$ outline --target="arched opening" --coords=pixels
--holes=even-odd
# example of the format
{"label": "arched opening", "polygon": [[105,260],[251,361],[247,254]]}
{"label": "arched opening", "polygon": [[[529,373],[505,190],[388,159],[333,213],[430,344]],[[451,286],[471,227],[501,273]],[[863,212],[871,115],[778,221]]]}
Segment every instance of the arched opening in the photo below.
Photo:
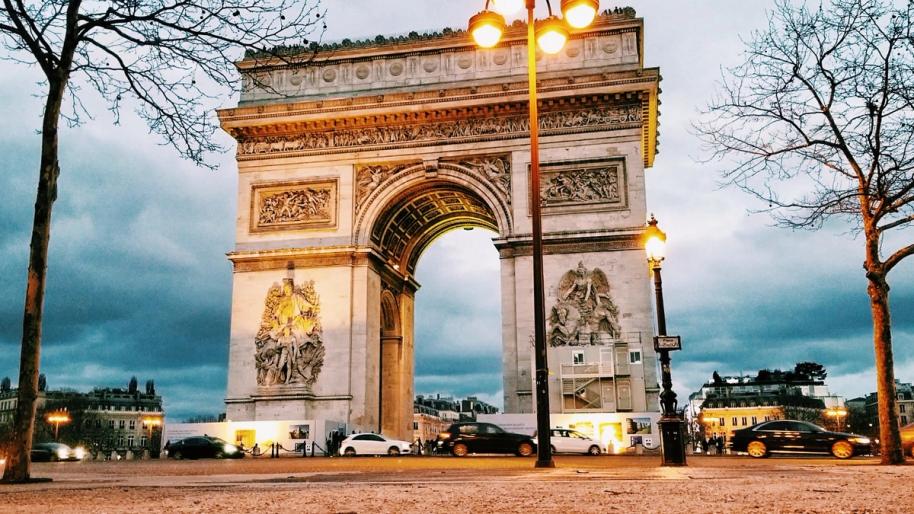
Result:
{"label": "arched opening", "polygon": [[[416,288],[403,285],[417,283],[416,275],[419,258],[438,240],[446,247],[448,241],[469,233],[459,229],[483,229],[474,234],[477,243],[484,238],[488,247],[488,275],[482,280],[490,287],[493,283],[496,289],[487,296],[492,304],[487,306],[494,316],[494,327],[486,329],[494,341],[489,358],[496,363],[496,378],[500,381],[499,341],[501,336],[498,279],[498,256],[491,239],[501,233],[498,219],[489,203],[469,185],[440,179],[419,182],[395,195],[379,213],[369,231],[371,246],[385,260],[387,271],[381,275],[378,408],[379,429],[386,434],[412,441],[413,429],[413,401],[415,394]],[[474,292],[467,276],[464,281],[443,263],[441,252],[433,252],[428,273],[423,273],[435,288],[457,287],[466,301],[454,305],[452,315],[458,316],[470,306]],[[447,372],[457,377],[457,367],[472,367],[486,358],[466,353],[461,356],[453,354],[455,367]],[[429,363],[423,362],[423,372],[431,374],[446,361],[431,358]],[[458,256],[465,268],[471,268],[479,256],[465,253]],[[466,388],[442,387],[441,392],[462,393]],[[424,318],[421,325],[428,336],[433,330]],[[460,345],[459,334],[451,332],[454,346]],[[441,289],[429,291],[428,297],[441,296]],[[420,355],[429,357],[424,348]],[[439,337],[435,344],[444,344]],[[423,309],[423,319],[428,309]]]}

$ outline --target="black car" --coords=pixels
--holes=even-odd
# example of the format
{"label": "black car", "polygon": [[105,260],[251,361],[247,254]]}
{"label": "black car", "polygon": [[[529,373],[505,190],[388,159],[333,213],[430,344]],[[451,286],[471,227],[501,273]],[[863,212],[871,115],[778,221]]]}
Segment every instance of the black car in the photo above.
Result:
{"label": "black car", "polygon": [[772,453],[829,453],[838,459],[845,459],[870,452],[870,440],[866,437],[847,433],[831,432],[809,422],[792,420],[776,420],[760,423],[734,432],[730,445],[732,450],[739,452],[745,452],[756,458],[766,457]]}
{"label": "black car", "polygon": [[241,458],[245,455],[238,447],[216,437],[206,436],[195,436],[186,438],[166,445],[167,457],[178,460],[182,459],[213,458]]}
{"label": "black car", "polygon": [[523,456],[529,456],[534,453],[535,445],[531,437],[526,435],[507,432],[494,424],[478,422],[453,423],[448,429],[438,435],[437,446],[439,452],[449,452],[455,456],[461,457],[471,453],[508,453]]}
{"label": "black car", "polygon": [[78,461],[84,457],[84,450],[81,448],[73,449],[65,444],[49,442],[47,443],[38,443],[33,445],[30,453],[32,462]]}

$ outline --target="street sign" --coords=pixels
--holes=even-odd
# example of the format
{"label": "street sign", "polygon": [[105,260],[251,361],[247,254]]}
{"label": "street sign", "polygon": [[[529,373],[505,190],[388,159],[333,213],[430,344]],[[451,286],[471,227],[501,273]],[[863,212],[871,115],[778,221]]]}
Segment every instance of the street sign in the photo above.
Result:
{"label": "street sign", "polygon": [[655,351],[665,350],[670,351],[677,350],[681,350],[681,340],[680,336],[654,336],[654,345]]}

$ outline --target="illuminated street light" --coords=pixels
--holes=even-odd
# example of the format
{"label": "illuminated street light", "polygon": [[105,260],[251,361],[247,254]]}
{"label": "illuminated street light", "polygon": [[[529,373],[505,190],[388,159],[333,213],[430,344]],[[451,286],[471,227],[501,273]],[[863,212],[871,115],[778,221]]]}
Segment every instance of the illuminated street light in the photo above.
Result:
{"label": "illuminated street light", "polygon": [[595,18],[599,8],[599,0],[562,0],[561,5],[561,11],[565,20],[571,27],[580,29],[589,26]]}
{"label": "illuminated street light", "polygon": [[152,450],[152,435],[154,427],[158,427],[162,425],[162,419],[157,417],[148,417],[142,419],[143,426],[148,429],[148,433],[147,444],[151,453]]}
{"label": "illuminated street light", "polygon": [[[524,2],[527,12],[527,41],[530,133],[530,209],[532,229],[532,243],[534,310],[535,393],[537,426],[537,456],[536,467],[554,467],[550,438],[551,430],[549,402],[547,352],[545,325],[545,297],[543,279],[543,248],[539,156],[539,133],[537,99],[536,47],[538,42],[545,53],[558,53],[569,38],[569,31],[557,17],[553,16],[550,1],[546,1],[550,17],[538,26],[534,16],[537,0],[487,0],[483,11],[473,16],[469,21],[469,31],[477,45],[484,48],[491,48],[498,44],[506,28],[504,17],[497,13],[510,15],[520,9],[520,4]],[[574,19],[565,19],[570,23],[580,23],[586,18],[583,3],[594,7],[595,11],[599,8],[599,0],[592,0],[585,2],[562,2]],[[573,25],[577,28],[584,28],[589,24]],[[489,11],[490,4],[498,13]]]}
{"label": "illuminated street light", "polygon": [[60,424],[65,424],[71,422],[71,419],[69,415],[66,411],[57,412],[51,413],[46,418],[49,423],[53,423],[55,427],[55,441],[59,440],[58,439],[59,429]]}
{"label": "illuminated street light", "polygon": [[835,424],[835,430],[839,432],[843,430],[843,425],[842,418],[846,416],[848,412],[846,409],[838,407],[839,408],[830,408],[826,410],[826,414],[830,417],[834,418]]}
{"label": "illuminated street light", "polygon": [[468,29],[477,45],[484,48],[491,48],[498,44],[504,32],[506,26],[504,17],[497,13],[488,10],[484,10],[471,17]]}
{"label": "illuminated street light", "polygon": [[492,0],[491,2],[493,10],[504,16],[510,16],[520,11],[524,8],[524,0]]}
{"label": "illuminated street light", "polygon": [[660,397],[662,414],[659,423],[661,435],[662,465],[678,466],[686,464],[685,442],[683,430],[683,422],[676,413],[677,402],[675,393],[672,388],[670,351],[681,349],[681,343],[678,336],[667,336],[661,277],[661,264],[665,258],[666,234],[659,229],[657,219],[652,215],[644,232],[643,239],[649,267],[654,276],[658,334],[654,341],[654,348],[660,355],[662,391]]}

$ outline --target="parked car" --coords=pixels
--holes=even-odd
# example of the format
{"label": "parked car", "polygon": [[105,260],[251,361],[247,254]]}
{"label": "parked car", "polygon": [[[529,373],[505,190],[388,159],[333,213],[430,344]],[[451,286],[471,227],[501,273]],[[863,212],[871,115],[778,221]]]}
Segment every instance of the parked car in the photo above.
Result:
{"label": "parked car", "polygon": [[178,460],[182,459],[215,458],[243,458],[244,453],[236,446],[216,437],[206,436],[196,436],[182,439],[166,445],[167,457]]}
{"label": "parked car", "polygon": [[901,428],[900,432],[902,441],[902,445],[905,455],[910,455],[908,456],[914,457],[914,422]]}
{"label": "parked car", "polygon": [[738,452],[745,452],[756,458],[766,457],[772,453],[829,453],[838,459],[845,459],[870,452],[870,439],[856,434],[832,432],[809,422],[792,420],[776,420],[757,424],[734,432],[731,442],[731,449]]}
{"label": "parked car", "polygon": [[[578,431],[567,429],[552,429],[550,437],[552,453],[564,453],[585,454],[595,456],[599,455],[603,453],[603,447],[599,442]],[[536,432],[532,438],[536,441]]]}
{"label": "parked car", "polygon": [[368,455],[389,455],[394,456],[411,453],[411,445],[409,442],[393,439],[380,434],[368,433],[357,433],[345,438],[340,445],[339,454],[345,456]]}
{"label": "parked car", "polygon": [[449,452],[455,456],[461,457],[471,453],[509,453],[521,456],[531,456],[535,450],[535,443],[531,436],[507,432],[496,425],[489,423],[475,422],[453,423],[448,429],[438,435],[437,446],[439,453]]}
{"label": "parked car", "polygon": [[48,442],[34,444],[30,453],[32,462],[79,461],[85,457],[85,451],[82,447],[73,448],[61,443]]}

